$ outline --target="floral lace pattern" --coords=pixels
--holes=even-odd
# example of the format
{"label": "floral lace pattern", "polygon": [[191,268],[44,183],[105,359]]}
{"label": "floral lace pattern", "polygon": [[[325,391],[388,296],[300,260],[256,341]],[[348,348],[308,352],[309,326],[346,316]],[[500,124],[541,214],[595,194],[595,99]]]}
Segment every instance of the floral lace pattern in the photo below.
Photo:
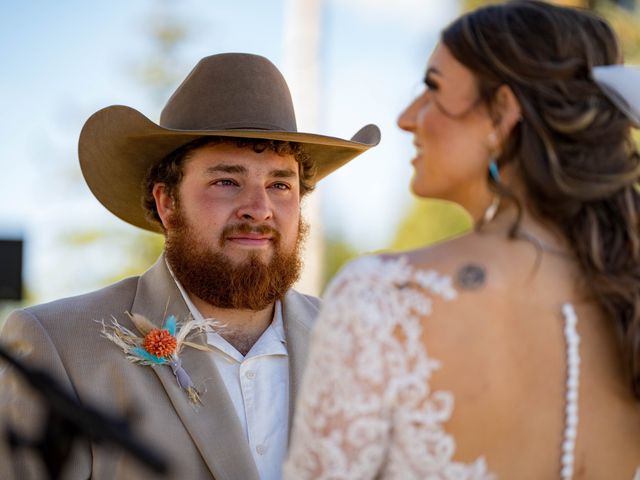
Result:
{"label": "floral lace pattern", "polygon": [[439,362],[429,358],[422,343],[420,318],[430,314],[434,295],[449,301],[457,296],[449,278],[432,271],[414,270],[404,258],[392,259],[365,257],[351,264],[334,280],[327,291],[325,304],[313,335],[310,356],[298,403],[289,457],[284,469],[286,479],[391,479],[468,480],[493,479],[482,457],[470,465],[452,461],[456,446],[453,437],[446,432],[443,425],[452,415],[455,400],[449,391],[431,391],[429,383],[432,372],[440,367]]}

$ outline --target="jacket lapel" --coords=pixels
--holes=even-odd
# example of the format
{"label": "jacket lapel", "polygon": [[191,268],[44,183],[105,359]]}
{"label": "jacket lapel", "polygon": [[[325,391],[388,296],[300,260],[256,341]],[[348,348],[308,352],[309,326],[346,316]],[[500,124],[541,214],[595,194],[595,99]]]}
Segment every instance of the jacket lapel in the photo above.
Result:
{"label": "jacket lapel", "polygon": [[289,430],[291,430],[297,394],[306,365],[309,350],[310,334],[312,327],[318,312],[318,304],[313,302],[307,297],[291,289],[285,297],[283,304],[283,318],[289,361]]}
{"label": "jacket lapel", "polygon": [[[185,392],[181,390],[170,368],[163,366],[153,368],[161,382],[175,410],[216,480],[255,479],[259,478],[247,441],[230,398],[213,362],[207,353],[185,346],[180,355],[183,368],[187,371],[201,394],[202,406],[193,406],[188,399]],[[189,311],[166,266],[163,255],[154,266],[141,277],[131,313],[140,313],[159,325],[168,315],[175,315],[179,321],[183,321],[189,316]],[[205,344],[202,338],[194,341]]]}

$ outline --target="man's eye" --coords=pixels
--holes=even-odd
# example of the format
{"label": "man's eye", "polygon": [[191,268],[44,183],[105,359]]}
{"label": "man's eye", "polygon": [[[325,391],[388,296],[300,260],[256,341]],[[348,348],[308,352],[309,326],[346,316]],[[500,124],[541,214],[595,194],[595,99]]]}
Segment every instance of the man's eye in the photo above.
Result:
{"label": "man's eye", "polygon": [[222,186],[234,186],[238,184],[233,180],[229,179],[220,179],[218,180],[217,180],[212,183],[213,185]]}
{"label": "man's eye", "polygon": [[288,190],[291,188],[288,184],[280,182],[279,182],[272,184],[272,187],[281,190]]}

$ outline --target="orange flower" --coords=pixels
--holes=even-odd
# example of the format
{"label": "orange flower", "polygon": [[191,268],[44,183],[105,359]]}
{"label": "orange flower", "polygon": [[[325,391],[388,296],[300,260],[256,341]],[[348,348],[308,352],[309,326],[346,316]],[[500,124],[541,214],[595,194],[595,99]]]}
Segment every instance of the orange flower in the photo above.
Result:
{"label": "orange flower", "polygon": [[143,347],[149,353],[158,357],[168,357],[173,354],[177,346],[177,340],[165,329],[154,329],[146,335],[143,341]]}

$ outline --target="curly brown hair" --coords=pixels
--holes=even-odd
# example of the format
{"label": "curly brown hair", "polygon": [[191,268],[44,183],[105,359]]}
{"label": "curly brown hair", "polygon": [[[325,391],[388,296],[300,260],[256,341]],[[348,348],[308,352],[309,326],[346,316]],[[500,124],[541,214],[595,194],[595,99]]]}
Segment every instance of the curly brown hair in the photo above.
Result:
{"label": "curly brown hair", "polygon": [[[631,122],[609,100],[592,80],[591,73],[593,66],[621,63],[621,52],[614,32],[603,19],[588,11],[556,6],[539,1],[527,0],[481,8],[456,20],[442,33],[442,41],[456,59],[472,71],[476,77],[481,98],[490,109],[496,92],[501,85],[510,86],[522,107],[522,120],[515,127],[497,161],[499,166],[513,164],[525,183],[527,206],[556,225],[568,240],[580,264],[585,282],[595,299],[617,330],[634,396],[640,400],[640,196],[636,186],[640,176],[640,157],[631,138]],[[488,177],[497,193],[514,197],[506,188]],[[512,236],[517,236],[518,220],[512,230]],[[523,205],[515,198],[520,213]]]}
{"label": "curly brown hair", "polygon": [[162,226],[153,194],[153,188],[156,183],[162,183],[166,186],[167,192],[172,198],[176,198],[177,189],[182,179],[184,162],[198,149],[207,146],[225,143],[234,145],[239,148],[250,148],[255,152],[272,151],[280,155],[293,155],[298,164],[299,172],[300,192],[303,197],[314,189],[314,180],[316,172],[316,166],[314,161],[305,151],[303,145],[295,142],[233,137],[215,137],[205,136],[192,141],[180,147],[173,151],[157,163],[151,166],[143,181],[143,205],[147,218]]}

